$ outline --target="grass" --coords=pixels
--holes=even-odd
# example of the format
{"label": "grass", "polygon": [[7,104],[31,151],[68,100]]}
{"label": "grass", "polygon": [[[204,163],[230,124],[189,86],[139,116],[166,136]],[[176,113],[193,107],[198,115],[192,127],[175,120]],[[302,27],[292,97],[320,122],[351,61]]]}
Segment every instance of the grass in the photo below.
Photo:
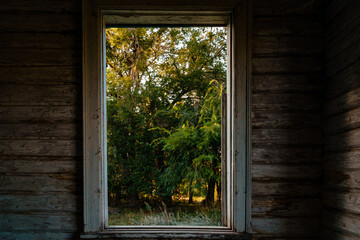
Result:
{"label": "grass", "polygon": [[221,226],[221,211],[220,206],[210,206],[206,207],[199,203],[189,204],[177,203],[173,206],[168,208],[164,205],[160,207],[153,207],[148,204],[143,208],[138,209],[122,208],[109,208],[109,225],[177,225],[200,226]]}

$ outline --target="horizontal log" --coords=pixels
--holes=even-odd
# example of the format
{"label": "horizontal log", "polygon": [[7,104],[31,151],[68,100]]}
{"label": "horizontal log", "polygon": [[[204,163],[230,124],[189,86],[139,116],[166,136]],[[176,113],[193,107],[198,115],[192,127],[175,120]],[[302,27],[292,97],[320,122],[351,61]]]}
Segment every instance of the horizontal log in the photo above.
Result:
{"label": "horizontal log", "polygon": [[325,116],[329,116],[345,112],[360,106],[360,86],[357,87],[338,97],[325,102],[324,106],[324,110]]}
{"label": "horizontal log", "polygon": [[0,106],[0,122],[4,123],[5,122],[10,122],[14,123],[19,122],[42,122],[65,121],[70,121],[81,120],[82,117],[81,106],[75,105],[70,106]]}
{"label": "horizontal log", "polygon": [[265,110],[269,111],[273,110],[277,111],[290,110],[295,111],[300,110],[306,110],[307,112],[310,110],[319,112],[321,105],[321,96],[316,94],[296,93],[253,93],[252,96],[252,111]]}
{"label": "horizontal log", "polygon": [[30,49],[1,49],[2,57],[0,60],[0,67],[23,66],[72,66],[81,65],[81,52],[77,49]]}
{"label": "horizontal log", "polygon": [[72,231],[74,232],[64,230],[60,232],[58,231],[45,231],[43,230],[39,232],[34,232],[33,230],[29,231],[22,231],[6,230],[1,233],[1,235],[7,240],[7,239],[11,240],[16,239],[37,240],[42,239],[76,239],[79,235],[76,231]]}
{"label": "horizontal log", "polygon": [[321,232],[322,239],[333,240],[358,240],[359,238],[357,236],[337,230],[328,229],[327,227],[322,227]]}
{"label": "horizontal log", "polygon": [[42,103],[54,105],[70,105],[81,102],[81,86],[77,85],[70,84],[62,85],[18,85],[20,84],[12,85],[7,85],[3,84],[0,90],[0,104],[13,105],[42,105]]}
{"label": "horizontal log", "polygon": [[360,107],[359,107],[343,113],[338,115],[333,116],[325,120],[324,124],[324,128],[327,135],[338,133],[349,130],[355,129],[360,127]]}
{"label": "horizontal log", "polygon": [[252,180],[252,196],[256,197],[257,196],[289,196],[287,197],[294,196],[306,196],[310,197],[317,196],[320,192],[320,184],[313,183],[315,182],[309,183],[304,182],[306,181],[296,182],[289,182],[291,181],[285,182],[266,181],[262,181]]}
{"label": "horizontal log", "polygon": [[320,145],[322,142],[322,132],[320,128],[318,129],[253,129],[251,137],[252,137],[252,141],[253,145],[278,145],[282,144],[287,145],[296,145],[300,144],[309,145]]}
{"label": "horizontal log", "polygon": [[81,178],[73,175],[65,174],[58,174],[22,175],[23,176],[17,175],[13,176],[9,175],[5,175],[1,174],[0,177],[2,183],[0,186],[0,191],[5,192],[10,195],[11,191],[22,192],[68,192],[72,192],[81,191]]}
{"label": "horizontal log", "polygon": [[284,74],[253,74],[252,79],[251,88],[252,86],[252,92],[265,91],[290,92],[312,92],[321,91],[322,87],[322,76],[314,74],[315,75],[302,74],[304,75]]}
{"label": "horizontal log", "polygon": [[300,74],[307,73],[320,73],[323,69],[323,59],[318,56],[293,56],[291,57],[254,57],[252,61],[253,73],[275,73],[277,74],[282,73],[302,73]]}
{"label": "horizontal log", "polygon": [[322,157],[322,150],[320,147],[314,148],[315,147],[310,148],[291,146],[293,147],[285,146],[287,147],[277,146],[252,146],[252,164],[259,163],[265,163],[269,164],[278,163],[316,163],[321,161]]}
{"label": "horizontal log", "polygon": [[326,171],[323,173],[324,177],[324,186],[328,189],[336,189],[351,190],[353,189],[360,190],[360,171],[358,170],[339,170],[335,169],[332,171]]}
{"label": "horizontal log", "polygon": [[72,32],[81,31],[81,14],[66,14],[62,15],[58,14],[35,14],[13,13],[1,13],[0,18],[0,32],[12,32],[16,33],[21,32],[63,32],[67,33]]}
{"label": "horizontal log", "polygon": [[323,36],[323,26],[322,21],[323,21],[321,16],[288,16],[284,17],[254,17],[253,24],[253,36],[263,36],[267,35],[272,36],[281,36],[285,35],[298,36],[304,35],[303,36],[309,35],[318,36]]}
{"label": "horizontal log", "polygon": [[321,169],[320,165],[313,164],[291,165],[266,165],[252,164],[251,172],[253,180],[263,181],[276,180],[302,180],[300,179],[308,180],[321,179]]}
{"label": "horizontal log", "polygon": [[0,207],[3,213],[5,212],[9,213],[14,212],[35,212],[44,211],[49,212],[50,215],[53,210],[54,213],[63,212],[73,212],[75,213],[81,211],[82,202],[82,198],[80,195],[76,195],[72,193],[63,193],[41,194],[33,194],[4,194],[0,195]]}
{"label": "horizontal log", "polygon": [[317,219],[312,217],[300,218],[263,218],[255,217],[251,219],[252,232],[257,235],[270,235],[273,237],[281,236],[294,238],[295,237],[309,236],[309,237],[317,235],[319,228],[319,223]]}
{"label": "horizontal log", "polygon": [[40,160],[36,157],[31,158],[27,157],[23,158],[23,159],[19,157],[15,160],[10,157],[2,156],[4,157],[0,157],[1,160],[0,165],[0,173],[64,173],[73,174],[81,172],[82,168],[82,162],[75,158],[71,158],[67,157],[66,160],[62,160],[63,157],[59,158],[40,158]]}
{"label": "horizontal log", "polygon": [[22,84],[24,83],[29,84],[46,84],[69,83],[74,83],[81,84],[82,80],[81,73],[82,75],[81,67],[69,66],[39,66],[35,67],[0,67],[0,78],[3,83]]}
{"label": "horizontal log", "polygon": [[354,233],[354,234],[358,235],[359,234],[358,230],[360,229],[360,220],[359,222],[360,217],[359,215],[347,213],[339,212],[332,212],[324,210],[322,213],[322,224],[327,227],[330,228],[342,231],[344,231],[350,234]]}
{"label": "horizontal log", "polygon": [[29,33],[10,33],[2,34],[2,37],[0,39],[0,48],[22,48],[22,49],[26,48],[47,49],[49,48],[54,49],[62,49],[81,48],[82,41],[81,40],[81,32],[75,34],[73,33],[69,34],[63,33],[33,33],[27,32]]}
{"label": "horizontal log", "polygon": [[325,146],[324,148],[326,152],[344,151],[348,151],[358,149],[360,149],[360,128],[358,128],[346,132],[334,135],[328,136],[325,140]]}
{"label": "horizontal log", "polygon": [[259,128],[261,129],[266,128],[270,129],[275,128],[273,129],[280,128],[291,129],[320,128],[322,124],[321,115],[317,113],[289,113],[285,111],[284,112],[268,111],[264,111],[256,110],[252,112],[252,121],[251,119],[252,128],[255,129]]}
{"label": "horizontal log", "polygon": [[305,15],[320,14],[322,10],[322,2],[319,0],[314,0],[310,1],[306,0],[291,0],[291,4],[286,0],[275,0],[271,1],[265,0],[255,0],[253,4],[254,15],[259,16],[257,15],[264,16],[269,16],[292,15],[290,16],[299,15]]}
{"label": "horizontal log", "polygon": [[252,200],[252,208],[251,213],[253,217],[262,217],[260,216],[269,217],[319,217],[321,209],[320,205],[320,200],[317,198],[299,198],[277,197],[253,197]]}
{"label": "horizontal log", "polygon": [[0,140],[0,154],[6,155],[31,156],[80,156],[82,153],[82,143],[81,139],[77,140]]}
{"label": "horizontal log", "polygon": [[360,191],[358,191],[352,190],[354,191],[346,192],[334,192],[324,191],[322,195],[323,203],[325,207],[338,210],[349,212],[357,214],[360,214]]}
{"label": "horizontal log", "polygon": [[252,52],[253,56],[273,56],[289,54],[295,55],[299,55],[320,54],[324,51],[324,39],[319,36],[283,36],[279,37],[273,36],[254,36],[253,39],[253,50]]}
{"label": "horizontal log", "polygon": [[324,170],[328,170],[335,169],[341,167],[344,169],[359,169],[360,167],[360,150],[356,150],[356,151],[343,152],[329,153],[325,153],[324,157],[323,166]]}
{"label": "horizontal log", "polygon": [[57,216],[39,215],[11,214],[0,214],[0,230],[4,231],[15,230],[27,230],[40,229],[44,231],[49,230],[57,230],[76,231],[80,219],[75,215],[59,215]]}
{"label": "horizontal log", "polygon": [[13,0],[11,1],[7,1],[2,4],[1,3],[0,10],[2,12],[20,12],[24,11],[49,12],[81,12],[81,2],[70,0],[52,0],[46,1],[42,0],[22,1],[24,0]]}

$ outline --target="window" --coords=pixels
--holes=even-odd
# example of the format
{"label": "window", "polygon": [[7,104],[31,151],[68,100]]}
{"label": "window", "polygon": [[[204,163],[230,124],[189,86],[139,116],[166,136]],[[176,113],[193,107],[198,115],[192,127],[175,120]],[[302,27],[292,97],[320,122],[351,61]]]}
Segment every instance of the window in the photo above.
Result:
{"label": "window", "polygon": [[[96,2],[90,1],[84,1],[83,12],[83,80],[84,142],[84,233],[81,238],[128,237],[209,237],[240,236],[249,237],[245,233],[249,232],[250,213],[249,148],[249,96],[247,55],[247,9],[245,1],[241,1],[235,7],[225,4],[219,7],[215,4],[207,3],[208,6],[191,6],[191,0],[186,4],[182,1],[170,1],[164,6],[158,5],[150,6],[145,3],[135,5],[130,2],[126,5],[116,5],[107,0],[100,0]],[[226,160],[226,185],[225,209],[223,217],[227,226],[211,227],[177,226],[108,226],[107,196],[106,131],[105,85],[104,81],[106,69],[105,62],[105,27],[111,25],[116,26],[120,24],[125,25],[182,25],[211,26],[226,25],[228,29],[228,74],[227,97]]]}

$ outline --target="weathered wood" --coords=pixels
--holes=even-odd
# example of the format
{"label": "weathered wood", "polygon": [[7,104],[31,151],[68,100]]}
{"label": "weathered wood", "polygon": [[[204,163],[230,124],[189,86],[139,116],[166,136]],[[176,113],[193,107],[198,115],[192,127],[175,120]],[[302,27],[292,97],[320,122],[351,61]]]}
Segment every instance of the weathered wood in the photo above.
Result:
{"label": "weathered wood", "polygon": [[252,112],[252,127],[255,129],[259,128],[262,129],[266,128],[269,129],[273,128],[290,129],[299,129],[303,128],[304,129],[309,128],[307,129],[314,128],[321,128],[322,124],[321,120],[321,116],[317,113],[289,113],[284,111],[282,112],[264,110],[266,111],[257,110]]}
{"label": "weathered wood", "polygon": [[0,5],[0,12],[21,12],[25,11],[48,12],[60,13],[65,12],[74,12],[81,13],[81,1],[65,0],[48,0],[50,1],[38,0],[27,1],[19,0],[13,0],[11,1],[6,1]]}
{"label": "weathered wood", "polygon": [[326,134],[331,135],[329,134],[339,133],[344,131],[353,129],[358,128],[360,127],[360,107],[338,115],[333,116],[325,120],[324,125],[324,129],[326,133]]}
{"label": "weathered wood", "polygon": [[317,217],[320,215],[321,205],[319,198],[300,198],[278,197],[254,197],[252,204],[252,217],[262,217],[260,216],[268,217],[311,217],[309,216]]}
{"label": "weathered wood", "polygon": [[317,74],[312,75],[310,74],[303,75],[289,74],[253,74],[252,85],[252,92],[267,91],[267,92],[271,91],[282,92],[312,92],[321,91],[322,85],[322,76]]}
{"label": "weathered wood", "polygon": [[252,228],[254,233],[260,235],[267,235],[275,237],[276,236],[308,236],[310,237],[316,235],[319,229],[319,224],[316,218],[311,217],[303,218],[298,217],[296,218],[262,218],[254,217],[252,220]]}
{"label": "weathered wood", "polygon": [[252,159],[253,163],[266,163],[270,164],[277,163],[316,163],[321,161],[322,157],[322,152],[320,148],[311,147],[305,148],[307,147],[287,146],[286,147],[280,146],[253,146],[252,151]]}
{"label": "weathered wood", "polygon": [[81,190],[81,177],[67,174],[42,174],[34,175],[36,174],[24,175],[7,175],[1,174],[0,177],[1,180],[0,191],[9,193],[14,192],[75,192]]}
{"label": "weathered wood", "polygon": [[346,111],[353,109],[359,106],[360,104],[360,86],[353,89],[338,97],[325,102],[324,107],[324,112],[325,116],[329,116],[345,112]]}
{"label": "weathered wood", "polygon": [[60,32],[65,33],[79,31],[81,30],[81,14],[68,14],[64,15],[56,14],[35,14],[13,13],[1,13],[0,18],[0,33],[4,34],[10,32]]}
{"label": "weathered wood", "polygon": [[321,233],[322,239],[331,240],[356,240],[360,239],[356,236],[352,235],[348,233],[343,232],[339,232],[339,230],[332,230],[325,227],[322,227],[322,229]]}
{"label": "weathered wood", "polygon": [[294,196],[315,196],[320,193],[320,184],[308,183],[303,180],[296,182],[285,181],[283,182],[277,182],[273,180],[271,181],[259,181],[253,180],[252,185],[252,195],[255,196],[289,196],[287,197]]}
{"label": "weathered wood", "polygon": [[343,10],[346,6],[350,4],[350,1],[336,0],[333,0],[329,1],[326,7],[325,14],[325,19],[328,23],[329,22],[336,16],[343,11]]}
{"label": "weathered wood", "polygon": [[315,54],[319,54],[323,52],[324,41],[322,37],[318,36],[283,36],[279,37],[273,36],[255,36],[253,39],[253,56],[277,56],[287,54],[302,55]]}
{"label": "weathered wood", "polygon": [[39,66],[37,67],[0,67],[0,78],[3,83],[22,84],[47,84],[70,83],[76,83],[80,84],[82,82],[81,75],[81,67],[71,66]]}
{"label": "weathered wood", "polygon": [[0,154],[5,155],[23,155],[32,156],[36,155],[43,156],[81,156],[81,148],[82,140],[0,140]]}
{"label": "weathered wood", "polygon": [[321,174],[321,169],[319,164],[295,165],[266,165],[252,164],[252,179],[255,180],[266,181],[275,180],[273,181],[280,180],[310,180],[319,179]]}
{"label": "weathered wood", "polygon": [[255,17],[253,24],[253,32],[254,36],[262,36],[266,35],[281,36],[287,35],[298,36],[304,35],[323,36],[323,29],[322,20],[320,16],[292,16],[290,17]]}
{"label": "weathered wood", "polygon": [[360,171],[356,170],[349,170],[345,171],[340,169],[335,169],[333,170],[324,172],[324,186],[329,189],[344,189],[342,190],[351,189],[355,189],[359,190],[360,188]]}
{"label": "weathered wood", "polygon": [[320,145],[322,142],[322,132],[320,128],[318,129],[266,129],[252,129],[252,137],[253,145],[280,145],[284,144],[285,145],[295,145],[299,144],[308,145]]}
{"label": "weathered wood", "polygon": [[10,230],[6,230],[1,232],[1,237],[3,237],[7,240],[11,240],[24,239],[29,240],[50,239],[57,239],[61,240],[66,239],[74,239],[78,238],[78,234],[73,231],[66,231],[64,230],[60,232],[55,230],[51,231],[52,230],[46,230],[48,231],[43,230],[35,232],[36,231],[22,231],[24,230],[17,231],[13,230],[9,231]]}
{"label": "weathered wood", "polygon": [[322,215],[323,224],[328,227],[337,230],[345,231],[349,233],[353,233],[355,236],[359,236],[360,222],[360,215],[353,214],[347,213],[324,211],[323,210]]}
{"label": "weathered wood", "polygon": [[279,111],[292,110],[290,111],[303,110],[308,111],[310,110],[319,111],[321,104],[319,95],[303,93],[253,93],[252,96],[252,107],[253,111],[262,110],[270,111],[271,110]]}
{"label": "weathered wood", "polygon": [[322,60],[320,56],[299,56],[295,57],[261,57],[253,58],[253,72],[256,73],[318,73],[322,71],[323,67]]}
{"label": "weathered wood", "polygon": [[325,153],[324,158],[324,170],[336,169],[339,165],[343,167],[343,168],[352,169],[356,169],[360,168],[360,150],[356,150],[356,151],[343,152],[331,153]]}
{"label": "weathered wood", "polygon": [[80,54],[80,49],[2,49],[2,58],[0,58],[0,67],[17,66],[75,66],[80,65],[81,61]]}
{"label": "weathered wood", "polygon": [[[351,34],[346,34],[342,40],[341,41],[330,44],[331,43],[327,43],[326,50],[326,56],[329,60],[330,59],[338,55],[348,49],[354,46],[359,42],[360,38],[360,24],[357,24],[353,30],[352,28]],[[329,42],[332,39],[328,39]]]}
{"label": "weathered wood", "polygon": [[354,191],[346,192],[336,192],[324,191],[322,195],[323,202],[324,206],[333,209],[341,210],[342,211],[351,212],[356,214],[360,214],[360,191],[352,190]]}
{"label": "weathered wood", "polygon": [[0,209],[2,209],[2,213],[21,212],[45,212],[50,215],[52,212],[57,213],[63,213],[68,212],[76,213],[80,211],[81,207],[81,196],[74,194],[75,193],[61,192],[62,193],[56,192],[58,193],[49,193],[33,194],[25,193],[13,194],[9,193],[5,195],[4,194],[0,195]]}
{"label": "weathered wood", "polygon": [[270,1],[266,0],[255,0],[253,4],[254,4],[254,16],[269,16],[292,15],[290,16],[299,15],[312,15],[312,14],[316,15],[320,14],[322,5],[322,1],[318,0],[293,0],[290,2],[287,0],[274,0]]}
{"label": "weathered wood", "polygon": [[3,84],[0,90],[0,104],[13,105],[42,105],[44,102],[47,106],[48,104],[57,105],[71,105],[77,103],[81,100],[81,96],[80,87],[76,85],[69,84],[63,85],[23,85],[15,84],[7,85]]}
{"label": "weathered wood", "polygon": [[78,224],[79,220],[78,220],[77,216],[71,215],[55,215],[51,216],[47,215],[39,215],[41,214],[36,215],[16,214],[0,214],[0,230],[4,231],[4,230],[8,231],[15,230],[23,230],[42,229],[43,231],[50,230],[61,230],[72,231],[76,231]]}
{"label": "weathered wood", "polygon": [[81,115],[78,111],[82,108],[79,106],[74,104],[70,106],[0,106],[0,122],[4,123],[29,122],[34,122],[38,123],[42,122],[65,121],[72,121],[81,119]]}
{"label": "weathered wood", "polygon": [[26,48],[45,49],[49,48],[56,49],[60,49],[81,48],[81,35],[76,33],[68,33],[70,34],[62,33],[7,33],[1,35],[0,42],[0,48],[19,48],[23,49]]}
{"label": "weathered wood", "polygon": [[360,149],[360,128],[356,128],[358,129],[353,129],[353,130],[338,134],[329,136],[325,139],[325,148],[324,146],[325,151],[331,152],[340,151],[347,151],[351,150]]}

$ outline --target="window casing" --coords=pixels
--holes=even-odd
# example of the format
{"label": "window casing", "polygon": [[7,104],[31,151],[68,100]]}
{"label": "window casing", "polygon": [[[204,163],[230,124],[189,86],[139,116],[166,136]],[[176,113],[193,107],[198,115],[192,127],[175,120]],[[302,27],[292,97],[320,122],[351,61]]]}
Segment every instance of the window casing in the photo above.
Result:
{"label": "window casing", "polygon": [[[195,6],[196,11],[187,9],[190,5],[178,6],[152,7],[143,5],[129,6],[112,4],[110,0],[88,1],[84,0],[83,5],[83,103],[84,149],[84,232],[81,238],[101,238],[110,237],[114,238],[149,237],[212,237],[210,238],[237,236],[241,235],[246,239],[250,230],[250,189],[250,129],[249,124],[250,108],[248,50],[247,44],[248,24],[248,6],[245,0],[239,0],[235,7],[228,6],[224,9],[216,10],[216,6],[208,7]],[[107,205],[106,118],[105,81],[106,71],[105,58],[105,26],[111,25],[115,26],[120,24],[125,25],[180,25],[213,26],[226,25],[228,29],[228,63],[226,121],[226,167],[225,171],[226,185],[226,195],[222,200],[226,203],[222,214],[227,226],[215,227],[173,226],[108,226]],[[175,5],[177,1],[169,1]]]}

